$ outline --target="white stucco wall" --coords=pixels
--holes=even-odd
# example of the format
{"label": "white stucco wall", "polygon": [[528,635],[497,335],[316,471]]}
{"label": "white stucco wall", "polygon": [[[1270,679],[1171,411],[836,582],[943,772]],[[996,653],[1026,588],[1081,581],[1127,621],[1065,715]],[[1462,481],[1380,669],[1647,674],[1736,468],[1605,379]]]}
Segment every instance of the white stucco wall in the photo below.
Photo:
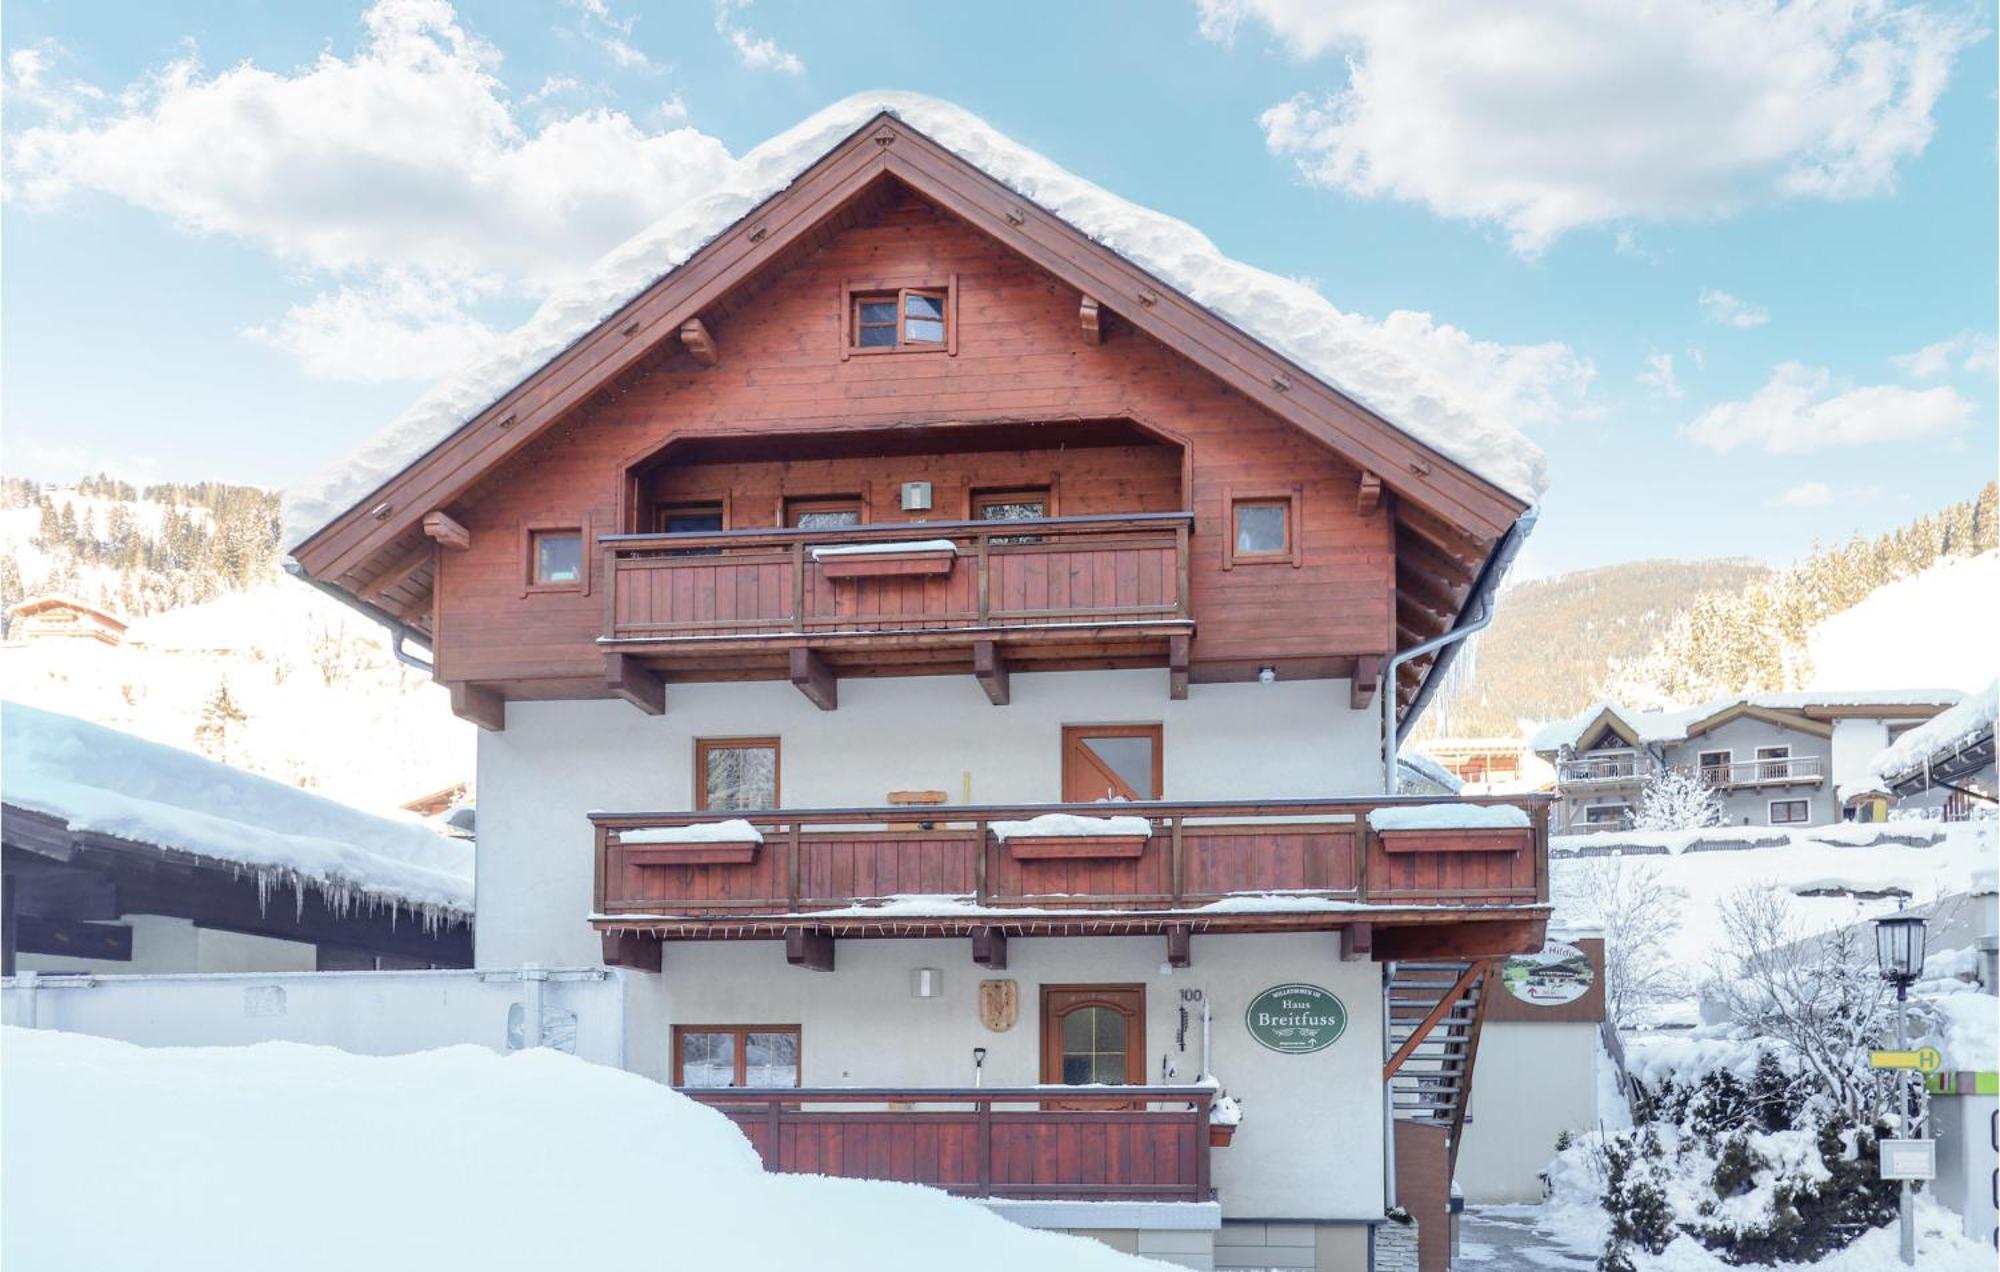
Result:
{"label": "white stucco wall", "polygon": [[[669,1052],[671,1024],[800,1024],[803,1086],[972,1086],[974,1047],[987,1047],[984,1081],[990,1087],[1031,1085],[1040,1080],[1039,990],[1044,983],[1143,983],[1146,987],[1146,1069],[1150,1083],[1189,1083],[1202,1070],[1200,1003],[1191,1003],[1185,1052],[1176,1048],[1183,990],[1200,989],[1211,1013],[1212,1071],[1243,1105],[1244,1119],[1230,1147],[1213,1149],[1212,1174],[1226,1217],[1308,1220],[1379,1218],[1382,1204],[1380,966],[1369,962],[1342,963],[1332,933],[1194,937],[1192,967],[1164,973],[1162,937],[1011,939],[1006,970],[993,972],[972,964],[968,940],[847,940],[837,944],[836,971],[822,974],[788,966],[779,942],[669,943],[656,990],[667,1006],[657,1035],[628,1037],[629,1063],[636,1068]],[[1243,1020],[1248,1001],[1265,989],[1297,980],[1317,984],[1341,998],[1350,1019],[1343,1035],[1324,1051],[1305,1056],[1274,1053],[1253,1040]],[[988,978],[1017,981],[1020,1018],[1007,1032],[990,1032],[978,1021],[977,985]],[[923,966],[942,972],[941,995],[923,1000],[912,994],[911,972]]]}
{"label": "white stucco wall", "polygon": [[22,970],[120,975],[195,972],[268,972],[313,971],[316,966],[316,948],[311,944],[197,927],[187,919],[165,916],[129,915],[120,920],[134,929],[131,961],[109,961],[49,955],[21,954],[16,965]]}
{"label": "white stucco wall", "polygon": [[1587,1022],[1553,1023],[1489,1021],[1482,1028],[1468,1119],[1457,1163],[1457,1182],[1467,1201],[1474,1204],[1536,1202],[1543,1196],[1540,1173],[1555,1155],[1557,1137],[1563,1132],[1579,1133],[1596,1128],[1598,1115],[1595,1066],[1598,1026]]}
{"label": "white stucco wall", "polygon": [[1831,742],[1831,776],[1835,789],[1845,785],[1862,785],[1870,778],[1869,761],[1889,744],[1889,721],[1855,718],[1844,718],[1834,722],[1834,730]]}
{"label": "white stucco wall", "polygon": [[588,811],[681,811],[691,806],[695,738],[775,734],[781,738],[781,801],[787,807],[877,805],[894,789],[944,789],[954,803],[1054,802],[1060,799],[1060,729],[1065,724],[1161,722],[1163,729],[1163,795],[1181,799],[1251,799],[1371,793],[1381,791],[1377,715],[1350,709],[1346,680],[1193,686],[1186,701],[1171,701],[1163,671],[1138,670],[1016,675],[1009,707],[993,707],[969,675],[841,681],[839,710],[823,713],[787,682],[672,685],[665,714],[651,717],[622,701],[509,703],[505,732],[480,734],[478,756],[480,807],[476,956],[479,966],[591,963],[602,954],[588,923],[593,867]]}

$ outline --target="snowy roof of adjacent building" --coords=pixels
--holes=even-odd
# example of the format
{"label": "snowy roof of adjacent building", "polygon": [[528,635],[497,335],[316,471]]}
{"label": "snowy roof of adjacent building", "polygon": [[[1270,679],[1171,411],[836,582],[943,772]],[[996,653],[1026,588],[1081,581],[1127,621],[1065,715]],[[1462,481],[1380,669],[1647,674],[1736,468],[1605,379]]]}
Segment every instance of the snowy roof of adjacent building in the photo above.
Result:
{"label": "snowy roof of adjacent building", "polygon": [[22,599],[6,611],[10,617],[21,617],[53,609],[69,609],[86,613],[121,630],[127,627],[125,621],[101,607],[62,594],[48,594]]}
{"label": "snowy roof of adjacent building", "polygon": [[524,325],[495,340],[473,360],[437,385],[356,452],[287,492],[283,542],[294,547],[453,433],[767,199],[785,189],[830,150],[879,113],[891,113],[973,166],[1134,263],[1392,423],[1395,427],[1524,502],[1536,501],[1546,486],[1546,458],[1499,411],[1393,341],[1396,324],[1428,322],[1419,315],[1394,315],[1381,327],[1338,309],[1309,286],[1227,258],[1205,235],[1183,221],[1129,202],[1061,168],[958,106],[914,93],[868,91],[835,103],[741,156],[709,194],[681,204],[597,262],[580,280],[547,299]]}
{"label": "snowy roof of adjacent building", "polygon": [[1398,757],[1399,783],[1405,786],[1413,782],[1433,784],[1448,793],[1457,793],[1463,789],[1463,782],[1459,777],[1430,756],[1419,751],[1405,750]]}
{"label": "snowy roof of adjacent building", "polygon": [[191,854],[319,891],[340,907],[352,903],[404,906],[433,917],[465,917],[473,911],[473,847],[464,841],[441,836],[413,822],[373,815],[299,788],[75,718],[9,702],[0,705],[0,797],[11,807],[59,818],[72,830]]}
{"label": "snowy roof of adjacent building", "polygon": [[1869,761],[1868,770],[1886,784],[1898,783],[1953,756],[1981,738],[1991,738],[2000,701],[2000,681],[1996,681],[1978,693],[1967,696],[1956,705],[1908,731]]}
{"label": "snowy roof of adjacent building", "polygon": [[1889,690],[1805,691],[1742,695],[1719,698],[1689,709],[1636,711],[1608,701],[1599,701],[1572,717],[1543,725],[1529,736],[1529,748],[1541,754],[1553,753],[1564,746],[1577,746],[1602,716],[1619,724],[1641,744],[1683,741],[1704,721],[1736,707],[1795,712],[1896,707],[1926,708],[1948,707],[1961,701],[1961,691],[1947,688],[1914,688]]}

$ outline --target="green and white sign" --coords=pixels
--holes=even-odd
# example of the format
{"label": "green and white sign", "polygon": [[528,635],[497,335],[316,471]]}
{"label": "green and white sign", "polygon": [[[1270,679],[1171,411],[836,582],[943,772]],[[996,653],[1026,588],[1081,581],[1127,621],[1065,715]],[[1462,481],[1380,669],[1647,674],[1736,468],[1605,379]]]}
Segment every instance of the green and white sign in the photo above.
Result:
{"label": "green and white sign", "polygon": [[1509,958],[1503,966],[1501,980],[1507,991],[1520,1001],[1538,1006],[1557,1006],[1575,1001],[1588,992],[1595,980],[1595,971],[1587,954],[1576,946],[1560,942],[1548,942],[1537,954]]}
{"label": "green and white sign", "polygon": [[1340,999],[1325,989],[1311,984],[1295,983],[1270,988],[1255,996],[1246,1010],[1246,1025],[1253,1038],[1265,1048],[1288,1054],[1307,1054],[1326,1049],[1344,1033],[1349,1013]]}

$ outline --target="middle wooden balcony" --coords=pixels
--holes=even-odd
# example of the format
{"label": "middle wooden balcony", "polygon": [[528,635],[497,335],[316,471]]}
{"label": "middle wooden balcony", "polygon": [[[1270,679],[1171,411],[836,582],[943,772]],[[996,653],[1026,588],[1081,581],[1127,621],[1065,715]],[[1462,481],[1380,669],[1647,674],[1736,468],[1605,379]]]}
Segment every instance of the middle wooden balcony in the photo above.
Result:
{"label": "middle wooden balcony", "polygon": [[605,536],[606,615],[600,645],[613,659],[630,658],[666,678],[790,678],[821,706],[832,709],[839,677],[970,670],[996,703],[1007,701],[1009,667],[1038,670],[1115,666],[1167,666],[1175,696],[1184,696],[1189,643],[1195,627],[1188,599],[1191,514],[1178,512],[840,527],[829,531],[791,528]]}

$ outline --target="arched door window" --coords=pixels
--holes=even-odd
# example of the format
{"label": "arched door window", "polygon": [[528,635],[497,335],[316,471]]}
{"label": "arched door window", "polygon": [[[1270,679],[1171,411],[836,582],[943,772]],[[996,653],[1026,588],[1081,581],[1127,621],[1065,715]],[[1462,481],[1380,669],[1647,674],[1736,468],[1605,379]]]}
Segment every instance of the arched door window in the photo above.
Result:
{"label": "arched door window", "polygon": [[1042,993],[1043,1083],[1070,1085],[1136,1085],[1145,1083],[1144,988],[1138,985],[1044,986]]}

